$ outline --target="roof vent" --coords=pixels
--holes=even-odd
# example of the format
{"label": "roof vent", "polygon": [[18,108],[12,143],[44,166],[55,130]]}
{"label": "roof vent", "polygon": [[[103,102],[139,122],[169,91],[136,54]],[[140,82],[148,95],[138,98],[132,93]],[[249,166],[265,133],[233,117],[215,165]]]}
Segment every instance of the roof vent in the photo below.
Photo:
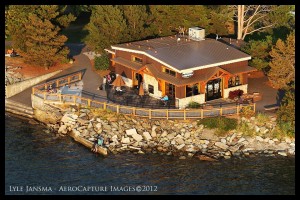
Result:
{"label": "roof vent", "polygon": [[182,73],[182,78],[191,78],[189,77],[193,76],[194,72],[192,71],[188,72]]}
{"label": "roof vent", "polygon": [[205,29],[204,29],[197,27],[191,27],[193,28],[189,28],[189,37],[190,39],[198,41],[206,39],[205,38]]}

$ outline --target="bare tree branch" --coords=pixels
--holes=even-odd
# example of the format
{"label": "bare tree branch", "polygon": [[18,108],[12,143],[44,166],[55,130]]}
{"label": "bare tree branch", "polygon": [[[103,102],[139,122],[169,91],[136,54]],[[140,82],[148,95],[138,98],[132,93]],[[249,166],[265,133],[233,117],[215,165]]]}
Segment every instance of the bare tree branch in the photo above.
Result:
{"label": "bare tree branch", "polygon": [[274,25],[275,24],[270,24],[272,25],[269,25],[262,27],[259,28],[247,33],[246,31],[244,35],[243,37],[243,41],[245,37],[245,36],[254,32],[261,31],[259,30],[265,29]]}

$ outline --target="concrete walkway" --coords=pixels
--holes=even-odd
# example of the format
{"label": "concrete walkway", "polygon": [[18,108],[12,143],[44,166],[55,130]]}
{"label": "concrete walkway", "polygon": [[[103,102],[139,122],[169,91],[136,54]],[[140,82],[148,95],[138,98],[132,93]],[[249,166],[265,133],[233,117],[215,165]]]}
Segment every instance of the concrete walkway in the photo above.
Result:
{"label": "concrete walkway", "polygon": [[[97,89],[100,85],[102,82],[102,78],[97,74],[92,71],[92,66],[90,61],[88,57],[86,55],[82,54],[87,51],[84,44],[67,44],[70,49],[70,54],[74,57],[75,61],[73,64],[73,66],[50,78],[45,81],[41,83],[46,82],[52,79],[58,78],[65,75],[79,71],[84,70],[84,74],[82,78],[84,84],[83,87],[82,97],[87,97],[101,101],[106,101],[106,93],[105,91],[97,90]],[[33,89],[29,88],[22,92],[9,98],[9,99],[22,103],[31,107],[31,96],[32,90]]]}

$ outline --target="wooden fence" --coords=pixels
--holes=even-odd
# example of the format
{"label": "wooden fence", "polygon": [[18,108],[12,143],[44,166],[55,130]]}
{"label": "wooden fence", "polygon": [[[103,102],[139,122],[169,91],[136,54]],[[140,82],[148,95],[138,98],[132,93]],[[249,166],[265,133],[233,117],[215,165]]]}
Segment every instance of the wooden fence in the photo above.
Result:
{"label": "wooden fence", "polygon": [[[253,111],[255,111],[255,103],[248,104],[244,105],[228,106],[218,108],[202,109],[152,109],[136,107],[126,106],[117,104],[102,102],[79,96],[67,94],[53,93],[48,93],[46,89],[49,84],[52,84],[47,81],[47,83],[36,86],[32,88],[32,94],[36,95],[44,100],[44,103],[61,104],[75,105],[79,105],[107,110],[126,115],[130,115],[152,119],[184,119],[182,120],[191,119],[201,119],[205,118],[210,117],[222,116],[239,114],[242,108],[250,106]],[[67,80],[68,85],[76,80],[72,78],[69,78],[77,76],[77,81],[81,79],[81,73],[79,74],[75,74],[71,76],[56,80],[52,81],[52,83],[56,83],[58,87],[66,84],[61,81],[63,80]]]}

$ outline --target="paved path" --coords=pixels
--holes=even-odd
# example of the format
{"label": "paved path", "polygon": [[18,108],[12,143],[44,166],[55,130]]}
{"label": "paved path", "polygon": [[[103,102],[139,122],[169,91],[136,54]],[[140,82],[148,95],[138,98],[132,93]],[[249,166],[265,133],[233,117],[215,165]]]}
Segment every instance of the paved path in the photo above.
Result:
{"label": "paved path", "polygon": [[[73,66],[50,78],[42,82],[46,82],[52,79],[82,70],[86,70],[82,78],[84,84],[83,87],[83,92],[82,96],[85,97],[90,97],[97,100],[102,101],[106,101],[106,93],[105,91],[97,90],[97,89],[100,85],[102,82],[102,78],[97,74],[93,72],[91,66],[92,68],[91,63],[89,59],[86,55],[82,54],[87,50],[83,44],[68,44],[68,45],[70,49],[70,53],[75,59],[75,63],[74,61]],[[26,105],[31,106],[31,94],[32,90],[33,89],[29,88],[22,92],[9,98],[9,99],[22,103]],[[92,96],[90,95],[88,94],[92,94]]]}

